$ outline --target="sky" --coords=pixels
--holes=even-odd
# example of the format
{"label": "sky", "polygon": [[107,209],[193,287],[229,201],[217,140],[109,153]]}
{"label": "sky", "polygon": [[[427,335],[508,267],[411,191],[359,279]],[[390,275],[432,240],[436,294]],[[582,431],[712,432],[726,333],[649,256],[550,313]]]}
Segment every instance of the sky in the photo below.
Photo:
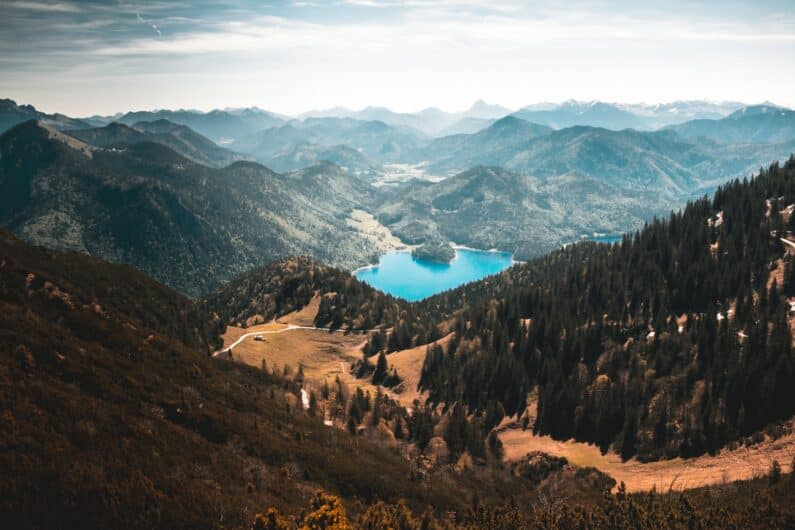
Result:
{"label": "sky", "polygon": [[656,103],[687,99],[729,100],[750,103],[769,101],[793,107],[795,98],[795,0],[721,1],[648,1],[346,0],[320,1],[164,0],[142,1],[0,0],[0,96],[35,105],[40,110],[80,116],[159,108],[201,109],[254,106],[287,114],[338,106],[358,109],[372,104],[406,112],[433,106],[450,111],[462,110],[479,99],[513,108],[544,101],[589,100]]}

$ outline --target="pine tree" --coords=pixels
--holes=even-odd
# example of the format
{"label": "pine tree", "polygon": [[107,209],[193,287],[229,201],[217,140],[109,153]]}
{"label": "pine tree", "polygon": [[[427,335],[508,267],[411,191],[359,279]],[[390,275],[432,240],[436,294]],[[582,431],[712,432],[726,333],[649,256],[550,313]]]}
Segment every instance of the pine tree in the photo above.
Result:
{"label": "pine tree", "polygon": [[376,366],[374,373],[373,371],[372,383],[375,385],[379,385],[383,382],[387,375],[388,371],[388,364],[386,354],[382,351],[379,355]]}

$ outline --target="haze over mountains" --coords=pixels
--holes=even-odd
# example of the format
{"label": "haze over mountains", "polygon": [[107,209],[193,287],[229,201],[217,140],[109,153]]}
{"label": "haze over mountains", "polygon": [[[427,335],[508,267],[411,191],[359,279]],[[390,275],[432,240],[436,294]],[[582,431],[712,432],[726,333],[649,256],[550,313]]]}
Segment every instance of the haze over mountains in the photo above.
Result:
{"label": "haze over mountains", "polygon": [[[364,227],[352,217],[356,209],[371,213],[375,224],[411,244],[437,240],[514,252],[516,259],[527,259],[594,233],[621,233],[632,230],[731,179],[746,177],[763,165],[787,158],[795,149],[795,112],[778,107],[688,102],[651,106],[567,102],[559,105],[535,105],[516,112],[479,102],[463,113],[445,113],[432,108],[417,114],[402,114],[375,107],[358,112],[334,109],[292,119],[259,109],[196,111],[131,112],[110,118],[75,119],[43,113],[5,100],[0,123],[13,124],[29,119],[39,120],[8,129],[0,140],[4,154],[0,177],[8,191],[0,209],[0,223],[34,243],[88,252],[108,259],[130,263],[190,295],[200,294],[257,263],[293,254],[306,254],[349,270],[377,258],[385,243],[366,235]],[[462,121],[481,126],[476,132],[433,136]],[[147,220],[130,229],[138,215]]]}

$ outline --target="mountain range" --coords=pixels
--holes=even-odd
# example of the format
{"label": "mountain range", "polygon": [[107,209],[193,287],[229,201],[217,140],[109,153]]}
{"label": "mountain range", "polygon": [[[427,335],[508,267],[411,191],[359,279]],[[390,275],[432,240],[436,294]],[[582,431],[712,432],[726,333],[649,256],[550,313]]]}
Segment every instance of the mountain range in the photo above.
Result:
{"label": "mountain range", "polygon": [[482,100],[478,100],[467,110],[455,113],[447,112],[431,107],[415,113],[398,113],[384,107],[369,107],[356,111],[340,107],[317,111],[310,111],[301,115],[300,118],[341,117],[352,118],[365,121],[380,121],[398,127],[407,127],[431,136],[439,136],[445,134],[454,134],[460,132],[474,132],[473,123],[483,125],[492,120],[507,116],[511,111],[507,108],[499,105],[489,104]]}
{"label": "mountain range", "polygon": [[423,134],[405,127],[389,125],[381,121],[367,121],[351,118],[307,118],[302,121],[293,120],[281,126],[272,128],[244,137],[229,146],[234,149],[253,156],[258,160],[267,164],[269,160],[286,155],[303,145],[333,147],[343,144],[353,148],[369,158],[380,163],[399,161],[411,156],[423,143]]}
{"label": "mountain range", "polygon": [[260,109],[252,108],[236,110],[214,110],[207,113],[187,110],[172,111],[168,110],[129,112],[117,117],[99,119],[106,122],[116,121],[129,125],[133,125],[140,122],[153,122],[161,120],[167,120],[173,123],[186,126],[220,144],[227,144],[243,136],[284,123],[284,117]]}
{"label": "mountain range", "polygon": [[716,120],[725,117],[731,113],[744,107],[742,103],[730,102],[684,101],[653,105],[645,104],[621,104],[596,101],[584,102],[571,100],[556,104],[537,104],[524,107],[513,114],[517,117],[558,129],[578,125],[597,127],[615,130],[631,128],[641,130],[654,130],[664,127],[698,119]]}
{"label": "mountain range", "polygon": [[47,114],[39,111],[31,105],[18,105],[13,100],[7,99],[0,99],[0,133],[18,124],[32,119],[39,120],[58,129],[75,129],[86,128],[90,126],[87,122],[60,114]]}
{"label": "mountain range", "polygon": [[[8,192],[0,210],[0,224],[38,244],[86,252],[111,260],[132,264],[171,286],[191,295],[202,294],[255,264],[293,254],[305,254],[350,270],[370,261],[389,246],[351,218],[353,210],[369,212],[381,231],[389,230],[408,244],[445,240],[480,248],[495,248],[513,252],[517,259],[528,259],[595,233],[628,232],[733,178],[747,177],[758,167],[795,152],[795,112],[766,106],[746,108],[718,120],[696,120],[659,131],[615,130],[582,125],[556,129],[509,115],[474,133],[433,138],[405,125],[338,117],[282,121],[280,117],[257,110],[196,113],[181,111],[169,114],[172,118],[201,117],[202,124],[248,120],[250,128],[278,123],[221,146],[191,128],[163,119],[125,124],[117,121],[101,127],[69,127],[84,124],[64,119],[23,123],[5,132],[0,142],[4,155],[0,177]],[[482,104],[478,110],[486,116],[502,111]],[[130,113],[123,116],[127,122],[141,115]]]}
{"label": "mountain range", "polygon": [[[306,253],[349,268],[368,261],[376,251],[345,223],[345,213],[368,203],[370,190],[355,177],[328,163],[281,175],[253,162],[238,162],[220,169],[203,166],[185,158],[163,144],[148,141],[126,144],[124,148],[98,148],[35,121],[28,121],[0,136],[0,185],[5,189],[0,205],[0,223],[32,242],[57,248],[80,251],[136,266],[154,277],[192,295],[207,292],[222,281],[257,264],[287,255]],[[134,129],[113,127],[127,134]],[[83,131],[80,136],[93,137]]]}
{"label": "mountain range", "polygon": [[785,108],[767,105],[744,107],[722,120],[712,120],[702,119],[690,121],[669,128],[685,138],[692,139],[706,138],[721,143],[749,143],[753,144],[786,142],[795,138],[795,111]]}
{"label": "mountain range", "polygon": [[188,159],[199,164],[214,167],[224,167],[236,161],[245,159],[245,157],[220,146],[186,126],[176,124],[164,119],[152,122],[139,122],[131,126],[125,125],[120,122],[113,122],[103,127],[86,129],[69,130],[68,134],[96,147],[110,148],[115,147],[122,148],[126,145],[144,142],[152,142],[166,146]]}
{"label": "mountain range", "polygon": [[666,202],[660,193],[652,190],[640,191],[618,186],[597,178],[566,175],[544,178],[533,177],[498,167],[478,166],[439,182],[413,182],[400,187],[392,194],[382,199],[377,210],[378,218],[404,241],[415,244],[427,241],[441,240],[483,249],[496,248],[512,252],[517,259],[528,259],[595,233],[621,233],[629,226],[641,226],[654,212],[662,213]]}

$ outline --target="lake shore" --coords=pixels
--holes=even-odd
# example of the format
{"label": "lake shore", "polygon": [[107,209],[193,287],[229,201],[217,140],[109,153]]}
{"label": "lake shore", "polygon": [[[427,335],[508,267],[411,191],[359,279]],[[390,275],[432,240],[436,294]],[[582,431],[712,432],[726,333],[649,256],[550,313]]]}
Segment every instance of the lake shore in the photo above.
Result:
{"label": "lake shore", "polygon": [[409,250],[393,250],[382,255],[377,264],[372,264],[357,268],[353,273],[360,280],[383,292],[411,301],[417,301],[439,293],[502,271],[516,263],[510,253],[475,249],[467,249],[456,246],[454,259],[448,263],[414,258]]}

